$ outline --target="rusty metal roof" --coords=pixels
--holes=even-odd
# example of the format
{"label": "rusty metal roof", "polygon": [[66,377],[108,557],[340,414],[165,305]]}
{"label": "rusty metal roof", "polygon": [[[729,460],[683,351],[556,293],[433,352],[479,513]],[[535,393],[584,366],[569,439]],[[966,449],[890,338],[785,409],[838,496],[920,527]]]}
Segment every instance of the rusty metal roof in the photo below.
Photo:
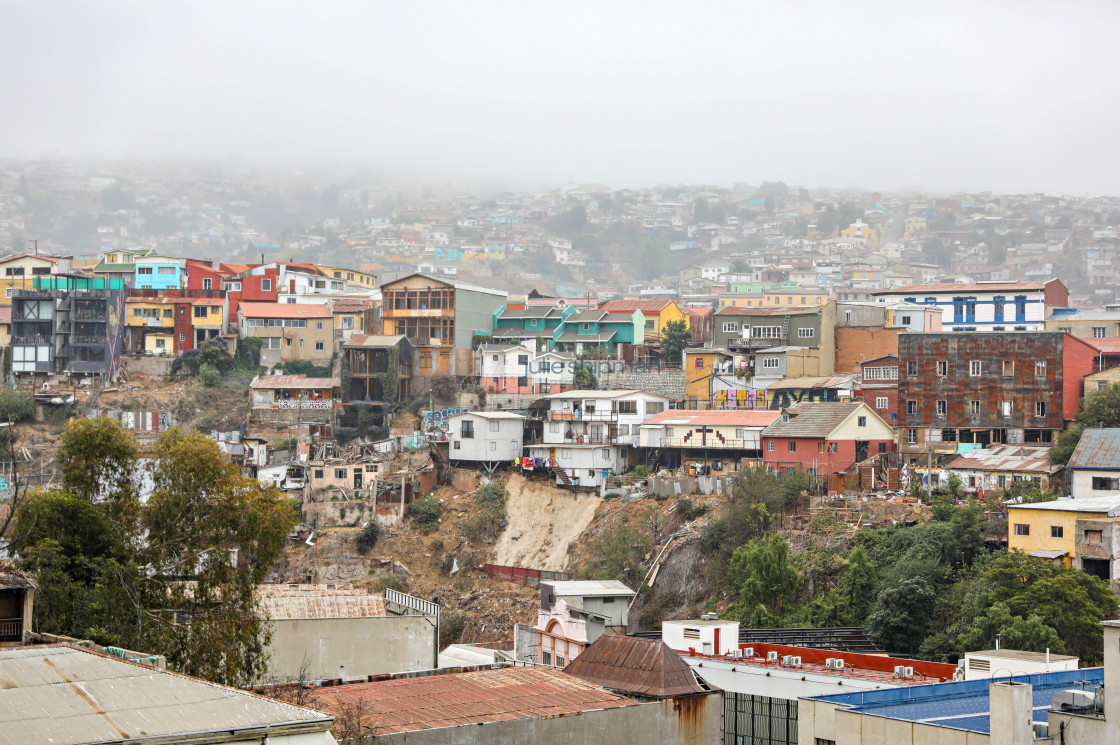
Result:
{"label": "rusty metal roof", "polygon": [[591,711],[637,706],[638,702],[553,668],[537,666],[415,676],[323,688],[317,697],[316,706],[323,711],[341,713],[348,712],[360,714],[362,731],[376,735],[531,718],[555,717]]}
{"label": "rusty metal roof", "polygon": [[227,735],[234,731],[268,727],[274,738],[308,729],[323,732],[331,727],[331,718],[318,712],[257,696],[243,691],[66,645],[46,645],[0,649],[0,745],[35,743],[59,745],[80,745],[164,738],[209,741],[205,734]]}
{"label": "rusty metal roof", "polygon": [[365,590],[347,587],[339,588],[322,585],[265,585],[258,586],[257,594],[264,616],[272,620],[291,620],[382,617],[387,615],[384,599],[381,595],[372,594]]}
{"label": "rusty metal roof", "polygon": [[335,388],[341,385],[341,378],[315,378],[296,375],[268,375],[260,376],[252,382],[250,387],[254,389],[322,389]]}
{"label": "rusty metal roof", "polygon": [[565,672],[597,685],[630,695],[652,698],[662,698],[697,693],[704,693],[710,690],[699,683],[689,665],[663,641],[616,635],[603,635],[581,652],[564,668]]}
{"label": "rusty metal roof", "polygon": [[0,588],[7,589],[38,589],[38,585],[30,575],[17,569],[10,562],[0,562]]}
{"label": "rusty metal roof", "polygon": [[1082,436],[1068,462],[1067,467],[1074,470],[1081,469],[1104,470],[1120,470],[1120,428],[1110,428],[1108,429],[1088,429],[1083,432]]}
{"label": "rusty metal roof", "polygon": [[1009,471],[1051,474],[1060,471],[1062,466],[1052,463],[1049,459],[1050,447],[1034,447],[1018,445],[1002,445],[972,450],[958,455],[945,465],[949,469],[988,471]]}

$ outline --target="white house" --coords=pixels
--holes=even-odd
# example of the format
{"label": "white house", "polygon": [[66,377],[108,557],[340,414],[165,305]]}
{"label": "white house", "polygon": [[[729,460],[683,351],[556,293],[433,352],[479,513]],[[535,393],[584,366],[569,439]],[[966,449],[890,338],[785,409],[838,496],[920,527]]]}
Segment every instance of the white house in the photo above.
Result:
{"label": "white house", "polygon": [[1045,331],[1045,322],[1054,307],[1069,307],[1068,290],[1060,280],[1052,279],[1044,282],[1006,281],[984,281],[973,283],[942,283],[913,285],[873,292],[876,302],[893,303],[901,299],[907,302],[937,307],[942,313],[942,331]]}
{"label": "white house", "polygon": [[528,447],[531,456],[548,462],[556,474],[556,483],[563,486],[600,488],[610,475],[622,472],[636,456],[640,426],[645,420],[667,409],[669,405],[668,397],[637,390],[574,390],[545,396],[549,408],[539,414],[543,421],[542,442]]}
{"label": "white house", "polygon": [[1074,499],[1120,495],[1120,429],[1110,428],[1108,429],[1089,429],[1085,430],[1066,466],[1071,473],[1071,495]]}
{"label": "white house", "polygon": [[456,414],[449,417],[448,437],[449,441],[449,459],[453,464],[480,465],[490,473],[503,463],[510,462],[520,457],[523,445],[525,416],[508,412],[494,412],[481,411]]}
{"label": "white house", "polygon": [[475,368],[480,378],[480,385],[488,391],[496,393],[547,394],[571,390],[574,381],[575,356],[558,352],[537,352],[535,339],[527,339],[519,344],[482,344],[474,353]]}

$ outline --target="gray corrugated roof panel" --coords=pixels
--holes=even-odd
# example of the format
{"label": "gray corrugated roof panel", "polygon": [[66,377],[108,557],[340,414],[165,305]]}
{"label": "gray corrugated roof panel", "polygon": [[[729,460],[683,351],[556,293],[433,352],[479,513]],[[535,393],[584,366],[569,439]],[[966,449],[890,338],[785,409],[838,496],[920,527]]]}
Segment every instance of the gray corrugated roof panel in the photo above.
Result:
{"label": "gray corrugated roof panel", "polygon": [[1088,429],[1083,432],[1082,436],[1068,462],[1067,467],[1071,469],[1114,470],[1120,470],[1120,428],[1111,428],[1107,429]]}
{"label": "gray corrugated roof panel", "polygon": [[554,593],[558,596],[582,596],[586,597],[599,596],[615,597],[620,596],[633,597],[636,593],[618,580],[587,580],[585,581],[545,581],[553,587]]}
{"label": "gray corrugated roof panel", "polygon": [[106,656],[68,645],[12,647],[0,652],[0,745],[35,743],[58,745],[81,745],[118,742],[135,738],[172,737],[198,733],[224,733],[251,728],[274,727],[272,735],[283,735],[285,730],[307,725],[324,732],[333,724],[330,716],[258,696],[240,690]]}

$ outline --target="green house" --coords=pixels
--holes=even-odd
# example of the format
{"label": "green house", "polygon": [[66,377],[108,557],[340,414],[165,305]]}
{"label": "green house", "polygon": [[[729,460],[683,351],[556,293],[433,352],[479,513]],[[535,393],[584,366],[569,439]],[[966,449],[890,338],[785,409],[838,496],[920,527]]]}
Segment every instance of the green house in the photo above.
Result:
{"label": "green house", "polygon": [[645,315],[639,310],[629,313],[612,313],[602,310],[588,310],[566,316],[561,326],[556,329],[553,338],[554,342],[553,347],[558,351],[578,354],[586,350],[597,349],[613,353],[620,343],[644,343]]}
{"label": "green house", "polygon": [[551,341],[556,331],[562,324],[564,319],[576,312],[575,307],[534,306],[518,309],[512,309],[502,306],[494,312],[491,340],[495,343],[517,343],[543,336],[546,342]]}

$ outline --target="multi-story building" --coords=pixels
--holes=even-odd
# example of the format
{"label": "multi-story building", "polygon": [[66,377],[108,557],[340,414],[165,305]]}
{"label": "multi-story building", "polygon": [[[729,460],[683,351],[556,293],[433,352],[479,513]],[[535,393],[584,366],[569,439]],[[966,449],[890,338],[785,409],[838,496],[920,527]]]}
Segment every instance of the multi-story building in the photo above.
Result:
{"label": "multi-story building", "polygon": [[960,445],[983,446],[991,444],[1049,444],[1075,415],[1079,405],[1083,377],[1094,371],[1098,350],[1086,341],[1059,332],[1019,333],[953,333],[903,334],[899,337],[898,423],[900,434],[899,450],[914,464],[939,454],[958,452]]}
{"label": "multi-story building", "polygon": [[[415,376],[415,358],[411,344],[405,336],[360,335],[356,334],[343,347],[344,362],[350,373],[350,390],[342,392],[349,400],[366,401],[397,401],[412,395],[412,381]],[[388,379],[389,365],[395,355],[397,365],[396,378],[397,390],[386,393],[384,386]]]}
{"label": "multi-story building", "polygon": [[801,403],[784,410],[779,419],[766,428],[762,435],[764,466],[775,471],[802,468],[808,473],[822,476],[846,473],[856,464],[878,454],[893,452],[896,446],[894,429],[863,401],[840,402]]}
{"label": "multi-story building", "polygon": [[333,353],[333,335],[332,312],[326,304],[293,304],[244,302],[240,305],[239,331],[242,337],[262,338],[261,364],[270,367],[283,362],[299,360],[323,364],[329,362]]}
{"label": "multi-story building", "polygon": [[382,285],[382,314],[383,332],[388,335],[405,335],[413,345],[418,361],[418,376],[427,377],[437,372],[462,375],[469,374],[473,347],[472,338],[476,332],[491,329],[495,312],[506,303],[508,293],[415,273]]}
{"label": "multi-story building", "polygon": [[816,306],[820,306],[829,302],[829,295],[827,289],[814,287],[790,287],[776,288],[770,289],[763,289],[757,292],[733,293],[727,293],[720,295],[720,304],[724,307],[759,308],[790,308]]}
{"label": "multi-story building", "polygon": [[482,387],[489,392],[519,394],[546,394],[567,391],[573,387],[576,360],[574,356],[557,352],[537,351],[533,340],[519,344],[482,344],[475,352],[475,362],[474,369],[479,376]]}
{"label": "multi-story building", "polygon": [[566,317],[554,333],[553,340],[554,348],[559,351],[580,354],[586,351],[597,350],[610,354],[617,353],[621,344],[633,345],[645,343],[645,318],[641,310],[635,310],[630,313],[613,313],[603,310],[586,310]]}
{"label": "multi-story building", "polygon": [[35,278],[33,289],[15,291],[12,298],[12,372],[17,375],[55,374],[98,377],[107,382],[118,369],[125,336],[125,304],[127,285],[120,280],[70,275],[55,275]]}
{"label": "multi-story building", "polygon": [[1008,505],[1008,548],[1077,568],[1106,580],[1114,591],[1120,590],[1120,496],[1111,495]]}
{"label": "multi-story building", "polygon": [[647,343],[655,343],[659,341],[662,331],[669,322],[687,320],[680,306],[672,300],[646,300],[642,301],[620,300],[611,300],[601,304],[600,309],[615,314],[631,314],[636,310],[640,310],[643,315],[643,326],[644,338]]}
{"label": "multi-story building", "polygon": [[853,395],[860,398],[873,408],[885,420],[893,424],[898,421],[898,376],[899,362],[897,354],[889,354],[860,361],[859,367],[859,384]]}
{"label": "multi-story building", "polygon": [[589,645],[607,633],[625,634],[627,626],[627,609],[636,593],[617,580],[563,581],[541,582],[537,624],[534,629],[538,636],[537,663],[562,667],[572,661]]}
{"label": "multi-story building", "polygon": [[1120,337],[1120,310],[1102,310],[1056,309],[1046,322],[1046,330],[1065,332],[1077,337],[1099,339]]}
{"label": "multi-story building", "polygon": [[530,455],[548,465],[555,475],[557,485],[580,488],[600,488],[610,475],[619,473],[637,462],[637,447],[641,424],[650,417],[666,410],[670,403],[667,397],[637,390],[575,390],[546,396],[547,409],[530,411],[543,425],[539,441],[526,443]]}
{"label": "multi-story building", "polygon": [[495,311],[491,337],[495,343],[519,343],[542,336],[546,345],[551,343],[554,334],[565,318],[577,312],[576,308],[572,306],[559,307],[553,306],[529,305],[523,308],[511,308],[504,306]]}
{"label": "multi-story building", "polygon": [[518,460],[522,453],[525,417],[511,412],[499,411],[475,411],[452,415],[448,422],[449,460],[456,465],[479,466],[491,473],[501,466]]}
{"label": "multi-story building", "polygon": [[182,260],[177,258],[156,255],[150,253],[136,258],[134,266],[135,275],[132,284],[135,289],[180,289],[183,284]]}
{"label": "multi-story building", "polygon": [[879,303],[894,303],[900,298],[907,302],[935,306],[941,310],[942,330],[954,332],[985,331],[1043,331],[1053,308],[1066,308],[1069,303],[1068,290],[1060,280],[1052,279],[1044,282],[1006,281],[990,281],[967,284],[938,283],[917,285],[877,291],[872,294]]}
{"label": "multi-story building", "polygon": [[640,444],[647,452],[657,453],[657,463],[673,469],[683,464],[701,463],[715,472],[734,471],[743,459],[762,459],[761,432],[781,417],[778,411],[740,409],[732,410],[684,410],[672,409],[647,419],[640,427]]}
{"label": "multi-story building", "polygon": [[70,272],[70,258],[25,254],[17,254],[0,259],[0,289],[4,290],[0,298],[0,304],[9,304],[16,290],[33,289],[35,278]]}
{"label": "multi-story building", "polygon": [[1120,429],[1114,428],[1085,430],[1066,466],[1071,475],[1071,494],[1076,499],[1101,496],[1120,496]]}
{"label": "multi-story building", "polygon": [[769,347],[814,347],[820,349],[821,367],[818,374],[825,375],[833,373],[835,353],[836,303],[828,302],[819,307],[801,308],[751,308],[725,307],[715,311],[713,325],[713,345],[749,355]]}

